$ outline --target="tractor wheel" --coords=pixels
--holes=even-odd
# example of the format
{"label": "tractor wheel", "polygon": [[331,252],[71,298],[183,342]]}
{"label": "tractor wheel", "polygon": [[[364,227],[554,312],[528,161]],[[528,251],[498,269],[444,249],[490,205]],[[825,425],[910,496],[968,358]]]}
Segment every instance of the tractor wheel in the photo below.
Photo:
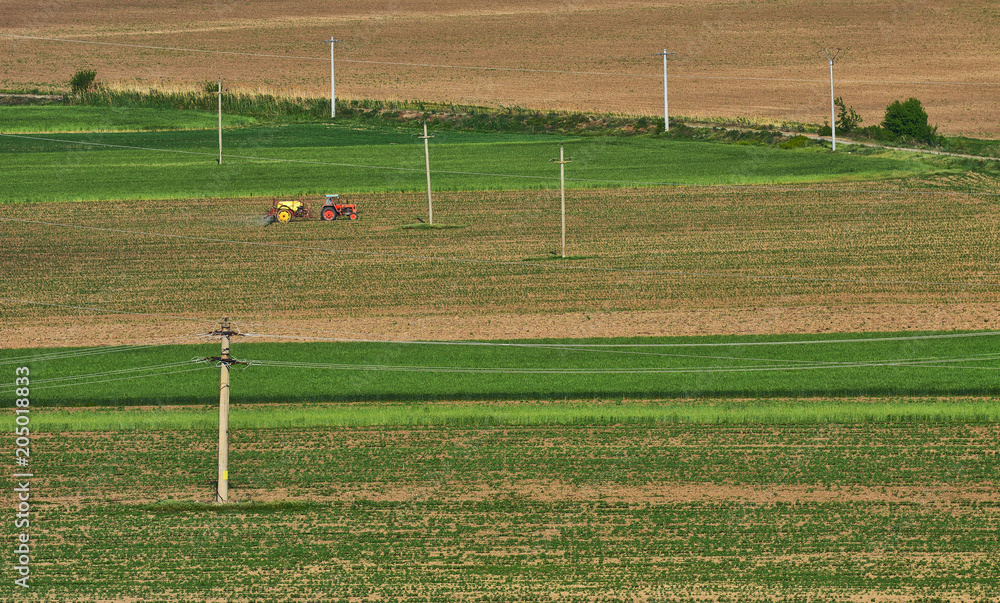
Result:
{"label": "tractor wheel", "polygon": [[325,221],[330,221],[336,219],[336,211],[332,208],[326,207],[321,212],[321,219]]}
{"label": "tractor wheel", "polygon": [[292,212],[286,208],[282,208],[277,212],[276,216],[278,221],[282,223],[286,223],[290,221],[292,217]]}
{"label": "tractor wheel", "polygon": [[353,221],[353,220],[357,220],[358,216],[356,212],[351,212],[349,216],[349,219]]}

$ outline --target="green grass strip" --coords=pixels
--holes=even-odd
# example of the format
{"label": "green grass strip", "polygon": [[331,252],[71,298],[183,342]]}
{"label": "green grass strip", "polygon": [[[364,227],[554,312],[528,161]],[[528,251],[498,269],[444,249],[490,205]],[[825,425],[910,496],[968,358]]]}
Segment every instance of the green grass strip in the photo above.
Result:
{"label": "green grass strip", "polygon": [[[237,358],[261,363],[232,374],[234,408],[311,403],[320,406],[362,404],[382,409],[421,404],[478,403],[495,410],[498,402],[543,401],[571,403],[593,400],[889,400],[992,399],[1000,396],[996,380],[995,333],[974,333],[842,335],[825,339],[807,336],[790,336],[778,346],[772,338],[750,337],[642,338],[633,339],[431,343],[360,342],[240,343]],[[218,398],[219,369],[189,362],[219,352],[217,344],[80,349],[1,350],[0,366],[29,366],[32,407],[36,409],[76,407],[201,407],[214,405]],[[13,379],[0,384],[0,394],[14,395]],[[669,348],[635,348],[631,345],[665,345]]]}
{"label": "green grass strip", "polygon": [[[259,405],[242,409],[234,407],[231,413],[231,429],[293,429],[304,428],[460,426],[467,427],[567,425],[656,424],[804,424],[827,423],[947,423],[984,424],[1000,422],[1000,400],[986,398],[950,400],[770,400],[737,401],[715,400],[660,403],[605,402],[569,403],[480,403],[308,405]],[[218,414],[214,407],[173,408],[109,410],[103,409],[43,409],[32,414],[31,427],[39,432],[82,431],[210,430],[218,428]],[[12,428],[13,418],[4,417],[5,429]]]}

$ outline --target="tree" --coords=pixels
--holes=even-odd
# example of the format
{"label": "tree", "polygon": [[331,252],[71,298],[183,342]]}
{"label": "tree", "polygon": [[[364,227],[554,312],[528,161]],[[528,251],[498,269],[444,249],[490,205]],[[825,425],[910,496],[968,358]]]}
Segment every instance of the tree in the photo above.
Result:
{"label": "tree", "polygon": [[918,99],[910,97],[906,102],[895,101],[887,107],[884,120],[880,125],[897,138],[910,138],[919,142],[931,143],[935,142],[937,128],[928,125],[928,116]]}
{"label": "tree", "polygon": [[837,97],[834,102],[838,109],[837,113],[836,128],[839,133],[848,134],[862,123],[862,117],[852,109],[853,107],[847,108],[841,96]]}
{"label": "tree", "polygon": [[78,94],[86,92],[91,88],[96,77],[96,71],[92,70],[79,70],[70,80],[71,90],[73,94]]}

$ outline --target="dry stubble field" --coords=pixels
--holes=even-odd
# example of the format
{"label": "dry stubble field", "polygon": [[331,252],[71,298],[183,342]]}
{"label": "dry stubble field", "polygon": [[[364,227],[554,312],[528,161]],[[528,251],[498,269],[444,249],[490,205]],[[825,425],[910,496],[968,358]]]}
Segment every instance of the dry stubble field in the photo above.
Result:
{"label": "dry stubble field", "polygon": [[[0,34],[60,38],[114,44],[187,48],[300,57],[291,59],[195,53],[0,37],[0,87],[64,87],[75,70],[94,68],[102,81],[194,85],[222,76],[229,86],[319,96],[329,93],[329,53],[322,41],[334,36],[342,40],[337,49],[337,95],[346,98],[415,99],[477,104],[662,115],[662,68],[656,53],[665,48],[678,53],[671,63],[670,114],[697,117],[738,116],[820,123],[829,118],[829,70],[819,51],[829,46],[848,49],[836,66],[837,92],[871,124],[878,123],[890,101],[917,96],[943,134],[997,137],[1000,132],[1000,110],[994,101],[1000,84],[994,41],[1000,20],[1000,8],[988,0],[905,1],[855,0],[833,4],[816,0],[682,0],[678,2],[585,0],[548,3],[535,0],[478,3],[383,0],[333,4],[286,0],[248,5],[230,1],[189,1],[171,4],[115,5],[115,20],[109,21],[107,0],[60,3],[35,0],[0,5]],[[493,70],[458,69],[446,66],[500,67]]]}

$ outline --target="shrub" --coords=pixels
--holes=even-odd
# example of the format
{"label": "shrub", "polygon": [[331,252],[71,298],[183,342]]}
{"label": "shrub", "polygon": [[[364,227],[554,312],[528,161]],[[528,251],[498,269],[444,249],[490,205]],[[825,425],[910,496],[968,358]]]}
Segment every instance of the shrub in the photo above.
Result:
{"label": "shrub", "polygon": [[80,70],[74,74],[70,81],[71,90],[73,94],[79,94],[87,92],[92,86],[96,77],[96,71],[92,70]]}
{"label": "shrub", "polygon": [[798,135],[790,138],[778,144],[779,148],[788,149],[801,148],[805,146],[809,141],[808,137],[802,135]]}
{"label": "shrub", "polygon": [[920,142],[932,144],[937,140],[936,127],[931,127],[928,123],[928,116],[918,99],[910,97],[906,102],[895,101],[887,107],[882,127],[897,138],[908,138]]}
{"label": "shrub", "polygon": [[841,97],[837,97],[834,102],[835,105],[838,109],[837,114],[836,125],[837,131],[845,134],[849,133],[859,126],[862,121],[862,117],[852,109],[854,107],[847,107]]}
{"label": "shrub", "polygon": [[855,135],[863,136],[876,141],[885,142],[891,142],[895,139],[891,132],[880,126],[876,125],[855,129]]}

